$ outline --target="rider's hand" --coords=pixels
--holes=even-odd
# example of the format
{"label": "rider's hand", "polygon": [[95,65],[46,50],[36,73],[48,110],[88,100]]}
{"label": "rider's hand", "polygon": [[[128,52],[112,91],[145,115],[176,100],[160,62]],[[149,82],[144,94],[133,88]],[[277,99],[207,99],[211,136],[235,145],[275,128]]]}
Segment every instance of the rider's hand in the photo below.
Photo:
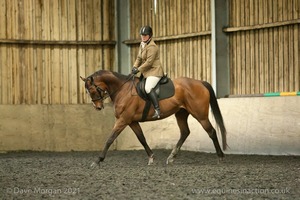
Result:
{"label": "rider's hand", "polygon": [[132,70],[132,74],[137,74],[139,71],[137,67],[133,67]]}

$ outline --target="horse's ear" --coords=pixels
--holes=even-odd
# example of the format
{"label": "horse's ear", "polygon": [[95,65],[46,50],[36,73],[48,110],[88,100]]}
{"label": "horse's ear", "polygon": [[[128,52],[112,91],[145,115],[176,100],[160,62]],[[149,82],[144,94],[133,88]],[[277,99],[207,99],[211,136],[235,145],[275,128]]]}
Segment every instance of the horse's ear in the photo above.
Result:
{"label": "horse's ear", "polygon": [[85,82],[86,80],[86,78],[85,78],[81,76],[80,75],[81,80]]}

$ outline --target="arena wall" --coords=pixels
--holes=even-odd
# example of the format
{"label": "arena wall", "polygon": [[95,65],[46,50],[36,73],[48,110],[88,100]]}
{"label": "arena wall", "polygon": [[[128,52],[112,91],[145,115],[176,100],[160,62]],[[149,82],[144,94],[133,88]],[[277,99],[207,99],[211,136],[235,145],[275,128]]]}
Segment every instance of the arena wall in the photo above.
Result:
{"label": "arena wall", "polygon": [[[251,98],[224,98],[218,100],[223,116],[227,130],[227,139],[229,147],[227,153],[238,154],[259,154],[282,155],[300,155],[300,97],[275,97],[265,98],[261,97]],[[177,142],[179,138],[179,130],[176,123],[175,116],[161,121],[143,124],[142,127],[148,140],[149,144],[152,148],[172,148]],[[194,118],[189,117],[189,121],[191,133],[181,149],[196,151],[215,152],[213,145],[211,140],[198,122]],[[118,149],[131,149],[142,148],[138,141],[134,139],[134,134],[124,134],[119,138],[118,145]],[[210,117],[213,125],[215,126],[214,118]],[[219,133],[219,142],[221,137]]]}
{"label": "arena wall", "polygon": [[22,150],[43,151],[91,151],[100,150],[105,142],[107,136],[106,133],[109,133],[114,123],[114,119],[112,115],[112,107],[110,106],[100,112],[95,111],[90,104],[83,104],[79,105],[0,105],[1,116],[0,117],[0,151],[18,151]]}
{"label": "arena wall", "polygon": [[[28,150],[47,151],[96,151],[101,150],[114,124],[113,107],[108,103],[103,111],[95,111],[90,104],[83,104],[81,105],[0,105],[0,152],[11,151]],[[300,155],[300,97],[295,96],[293,97],[271,97],[265,98],[261,97],[249,98],[224,98],[218,100],[224,119],[228,133],[227,137],[230,148],[226,153],[241,154],[259,154],[282,155]],[[176,143],[179,138],[179,130],[174,116],[160,121],[152,122],[146,122],[141,124],[150,147],[154,149],[156,148],[171,149]],[[212,142],[197,121],[190,117],[189,121],[191,133],[189,137],[181,149],[194,151],[215,152]],[[130,150],[143,148],[130,128],[126,128],[110,149],[113,150]],[[213,125],[216,124],[211,116]]]}

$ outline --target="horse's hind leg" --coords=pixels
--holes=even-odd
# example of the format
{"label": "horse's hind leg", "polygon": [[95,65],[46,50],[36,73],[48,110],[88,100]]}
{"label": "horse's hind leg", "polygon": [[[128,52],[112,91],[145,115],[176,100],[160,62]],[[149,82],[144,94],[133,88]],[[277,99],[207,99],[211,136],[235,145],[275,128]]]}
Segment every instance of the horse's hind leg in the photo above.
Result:
{"label": "horse's hind leg", "polygon": [[144,147],[149,159],[148,164],[149,165],[153,164],[154,155],[152,151],[148,145],[145,138],[142,130],[138,122],[133,122],[129,125],[136,135],[138,139],[143,146]]}
{"label": "horse's hind leg", "polygon": [[219,144],[217,136],[216,131],[211,124],[209,120],[210,119],[205,119],[207,120],[199,120],[199,121],[212,140],[216,150],[216,152],[219,158],[222,159],[224,157],[224,153],[223,153]]}
{"label": "horse's hind leg", "polygon": [[188,136],[189,136],[190,132],[187,121],[189,114],[185,109],[180,109],[175,115],[177,122],[178,125],[180,129],[180,138],[176,145],[173,149],[171,153],[167,159],[167,164],[172,163],[178,152]]}

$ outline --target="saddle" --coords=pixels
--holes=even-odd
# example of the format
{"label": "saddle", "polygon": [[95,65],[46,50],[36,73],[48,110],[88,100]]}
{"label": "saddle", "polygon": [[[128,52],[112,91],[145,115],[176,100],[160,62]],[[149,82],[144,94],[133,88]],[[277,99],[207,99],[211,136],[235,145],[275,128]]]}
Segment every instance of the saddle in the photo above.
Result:
{"label": "saddle", "polygon": [[[154,89],[158,97],[158,99],[159,101],[164,99],[172,97],[175,93],[175,88],[172,80],[165,75],[160,79],[160,80]],[[140,81],[137,83],[136,88],[138,94],[142,99],[146,101],[145,107],[143,113],[141,121],[145,121],[146,118],[149,112],[151,106],[151,102],[145,90],[145,84],[146,80],[144,77],[140,77]]]}

